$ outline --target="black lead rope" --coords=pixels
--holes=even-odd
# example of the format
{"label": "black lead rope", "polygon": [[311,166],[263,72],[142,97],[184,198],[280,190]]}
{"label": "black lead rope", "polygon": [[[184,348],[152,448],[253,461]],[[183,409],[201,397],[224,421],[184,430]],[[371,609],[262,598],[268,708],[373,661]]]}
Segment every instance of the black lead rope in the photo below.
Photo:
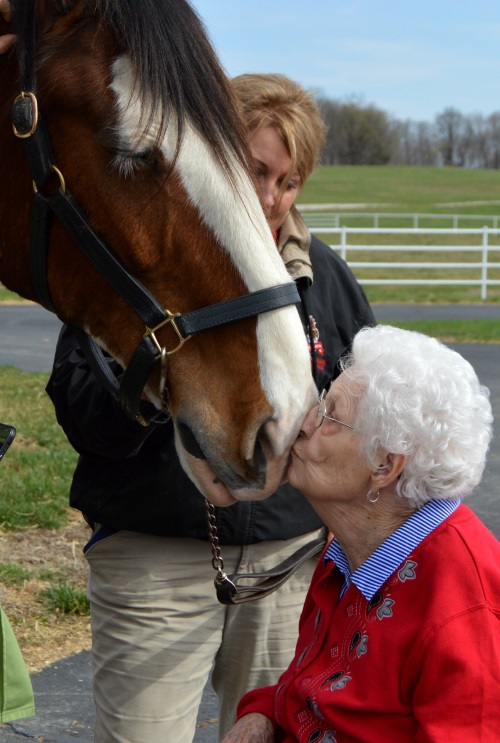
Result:
{"label": "black lead rope", "polygon": [[264,598],[280,588],[304,563],[320,554],[326,545],[327,531],[323,528],[321,537],[317,537],[303,545],[282,562],[267,571],[251,573],[236,573],[226,574],[224,570],[224,563],[218,537],[215,506],[205,499],[209,538],[212,551],[212,565],[217,574],[214,581],[218,602],[225,605],[234,605],[248,602]]}
{"label": "black lead rope", "polygon": [[308,560],[320,555],[326,544],[325,536],[308,542],[287,558],[269,571],[252,573],[228,574],[217,575],[214,581],[218,602],[226,605],[234,605],[265,598],[278,589]]}

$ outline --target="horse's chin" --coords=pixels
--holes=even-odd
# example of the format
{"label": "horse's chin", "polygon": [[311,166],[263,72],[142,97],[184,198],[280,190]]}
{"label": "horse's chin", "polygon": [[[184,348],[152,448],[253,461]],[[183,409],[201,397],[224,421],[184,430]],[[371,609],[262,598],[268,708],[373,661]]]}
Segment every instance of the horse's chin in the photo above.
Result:
{"label": "horse's chin", "polygon": [[270,464],[265,489],[247,488],[230,489],[222,482],[208,462],[191,455],[184,450],[180,455],[181,462],[187,474],[208,501],[217,506],[226,507],[240,501],[261,501],[272,495],[283,480],[284,466],[281,461]]}

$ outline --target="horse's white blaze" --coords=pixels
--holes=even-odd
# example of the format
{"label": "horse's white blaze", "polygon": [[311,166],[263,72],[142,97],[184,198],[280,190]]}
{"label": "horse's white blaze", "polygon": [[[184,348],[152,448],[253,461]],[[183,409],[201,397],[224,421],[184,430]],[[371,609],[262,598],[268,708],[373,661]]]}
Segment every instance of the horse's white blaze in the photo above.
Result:
{"label": "horse's white blaze", "polygon": [[[176,166],[176,170],[188,195],[204,221],[230,256],[250,292],[291,281],[275,246],[269,227],[252,184],[239,165],[235,165],[235,178],[239,187],[235,189],[203,138],[188,124],[185,129],[183,141]],[[275,454],[279,456],[288,449],[296,435],[302,419],[313,402],[314,394],[309,355],[299,317],[294,307],[287,307],[258,316],[257,333],[262,387],[276,414],[278,420],[270,433]],[[112,88],[116,95],[119,114],[119,137],[130,151],[144,151],[155,141],[155,127],[145,136],[141,134],[141,110],[138,96],[133,88],[133,74],[129,60],[124,56],[114,62]],[[161,145],[162,153],[170,162],[176,149],[176,123],[173,116]]]}

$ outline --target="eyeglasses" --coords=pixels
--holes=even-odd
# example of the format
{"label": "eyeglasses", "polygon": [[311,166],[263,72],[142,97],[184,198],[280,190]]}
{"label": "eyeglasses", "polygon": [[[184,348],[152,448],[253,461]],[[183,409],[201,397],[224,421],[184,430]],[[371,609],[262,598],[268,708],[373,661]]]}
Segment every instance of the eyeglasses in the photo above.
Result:
{"label": "eyeglasses", "polygon": [[322,425],[325,419],[332,422],[335,422],[352,430],[355,430],[354,427],[337,419],[327,415],[326,410],[326,398],[327,391],[323,390],[319,398],[318,403],[318,407],[315,420],[315,427],[318,428]]}

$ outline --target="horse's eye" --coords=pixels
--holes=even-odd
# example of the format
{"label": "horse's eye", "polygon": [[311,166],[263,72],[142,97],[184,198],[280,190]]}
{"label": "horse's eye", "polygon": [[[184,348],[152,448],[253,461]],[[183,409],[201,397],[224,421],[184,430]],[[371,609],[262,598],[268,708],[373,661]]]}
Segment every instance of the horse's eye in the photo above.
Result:
{"label": "horse's eye", "polygon": [[136,152],[121,150],[115,151],[111,164],[111,167],[119,173],[124,178],[132,177],[140,169],[154,166],[155,158],[154,149]]}

